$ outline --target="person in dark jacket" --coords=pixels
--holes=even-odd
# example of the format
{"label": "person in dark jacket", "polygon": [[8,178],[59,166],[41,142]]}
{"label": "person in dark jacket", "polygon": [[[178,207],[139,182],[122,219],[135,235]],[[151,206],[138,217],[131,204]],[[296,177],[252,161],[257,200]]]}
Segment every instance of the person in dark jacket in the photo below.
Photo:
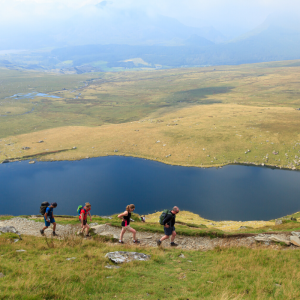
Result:
{"label": "person in dark jacket", "polygon": [[171,246],[177,246],[179,245],[174,242],[176,236],[175,227],[175,222],[176,214],[178,214],[180,210],[179,209],[177,206],[174,206],[172,210],[171,209],[170,214],[168,213],[163,222],[164,224],[164,230],[165,236],[164,236],[159,240],[157,241],[157,245],[160,246],[162,242],[162,241],[168,239],[171,235]]}

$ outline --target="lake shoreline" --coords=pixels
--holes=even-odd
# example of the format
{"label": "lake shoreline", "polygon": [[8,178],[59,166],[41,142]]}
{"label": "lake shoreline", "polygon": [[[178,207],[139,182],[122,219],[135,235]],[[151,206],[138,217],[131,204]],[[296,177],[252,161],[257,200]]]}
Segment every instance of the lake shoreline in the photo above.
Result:
{"label": "lake shoreline", "polygon": [[263,164],[257,163],[231,162],[230,163],[214,165],[204,165],[182,164],[173,162],[169,162],[142,156],[129,155],[125,154],[119,155],[115,154],[103,155],[82,158],[74,159],[41,159],[41,157],[48,155],[54,154],[67,151],[71,151],[74,149],[62,149],[58,150],[46,152],[15,158],[11,158],[3,160],[0,164],[6,163],[10,163],[24,161],[47,162],[72,162],[104,157],[115,157],[113,156],[122,157],[128,157],[147,160],[173,166],[190,167],[194,167],[203,169],[210,168],[222,168],[228,166],[235,166],[239,165],[244,166],[249,166],[265,168],[280,170],[300,171],[300,167],[298,168],[285,167],[276,165],[261,163]]}

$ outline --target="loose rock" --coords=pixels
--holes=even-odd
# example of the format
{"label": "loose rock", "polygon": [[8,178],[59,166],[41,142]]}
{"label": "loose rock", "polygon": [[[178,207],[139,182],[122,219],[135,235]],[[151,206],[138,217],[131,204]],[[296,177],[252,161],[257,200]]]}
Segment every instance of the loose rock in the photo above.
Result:
{"label": "loose rock", "polygon": [[14,233],[20,236],[18,237],[21,239],[22,239],[20,234],[16,229],[15,227],[11,226],[6,226],[4,227],[0,227],[0,232],[7,233]]}
{"label": "loose rock", "polygon": [[292,244],[297,246],[300,247],[300,238],[296,236],[292,236],[291,235],[290,240]]}
{"label": "loose rock", "polygon": [[117,269],[122,268],[120,266],[108,265],[106,265],[105,268],[112,269]]}
{"label": "loose rock", "polygon": [[123,263],[133,261],[135,260],[140,261],[146,261],[150,259],[150,256],[142,253],[135,252],[117,251],[115,252],[110,252],[105,255],[105,257],[109,258],[112,261],[116,263]]}

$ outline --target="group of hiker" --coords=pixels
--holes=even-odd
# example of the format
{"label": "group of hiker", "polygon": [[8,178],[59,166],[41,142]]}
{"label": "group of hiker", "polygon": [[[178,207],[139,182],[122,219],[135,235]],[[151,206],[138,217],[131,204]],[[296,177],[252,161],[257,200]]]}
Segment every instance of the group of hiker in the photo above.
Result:
{"label": "group of hiker", "polygon": [[[159,219],[159,223],[164,226],[164,236],[159,240],[157,240],[157,245],[160,246],[163,241],[171,237],[171,246],[178,246],[174,241],[176,236],[175,226],[175,222],[176,216],[180,211],[178,207],[174,206],[172,210],[164,210],[161,215]],[[122,213],[117,216],[122,220],[121,225],[122,227],[120,235],[119,243],[124,245],[123,237],[126,231],[131,232],[133,236],[133,243],[138,244],[141,242],[136,238],[136,230],[130,226],[131,218],[131,214],[135,209],[135,204],[127,205],[126,210]],[[54,218],[53,209],[57,207],[56,201],[50,204],[47,202],[43,202],[40,211],[42,215],[44,215],[45,226],[40,231],[41,234],[44,235],[44,231],[53,223],[53,230],[52,235],[57,236],[56,231],[56,223]],[[91,208],[91,204],[87,202],[84,206],[79,206],[77,210],[81,224],[81,228],[80,233],[86,235],[84,236],[89,237],[89,230],[90,228],[87,222],[87,217],[90,216],[90,222],[92,222],[92,217],[90,212]],[[141,217],[141,222],[145,222],[145,216]]]}

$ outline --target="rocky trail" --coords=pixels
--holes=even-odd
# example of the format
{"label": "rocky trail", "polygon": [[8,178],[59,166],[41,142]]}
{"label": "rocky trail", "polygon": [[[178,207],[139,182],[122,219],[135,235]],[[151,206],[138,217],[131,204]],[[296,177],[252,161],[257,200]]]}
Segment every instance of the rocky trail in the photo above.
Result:
{"label": "rocky trail", "polygon": [[[300,232],[293,232],[291,233],[273,233],[244,236],[238,236],[222,238],[197,237],[177,235],[175,241],[178,245],[177,248],[185,250],[196,250],[205,251],[214,249],[216,247],[243,247],[256,248],[258,242],[265,247],[275,249],[280,248],[280,243],[290,246],[288,249],[297,249],[300,245]],[[43,226],[43,223],[18,217],[8,220],[0,221],[0,235],[2,227],[12,226],[22,235],[29,235],[41,237],[40,230]],[[120,233],[120,228],[114,227],[108,224],[100,225],[94,222],[92,227],[95,233],[102,236],[112,237],[118,241]],[[137,237],[140,241],[140,246],[158,247],[156,241],[161,238],[163,234],[147,232],[137,232]],[[56,231],[60,238],[72,234],[76,234],[80,227],[80,225],[63,225],[57,224]],[[124,242],[129,245],[133,245],[132,234],[127,231],[124,236]],[[162,247],[170,247],[170,241],[167,240],[162,242]],[[45,232],[45,235],[50,237],[52,232],[52,228],[48,228]]]}

